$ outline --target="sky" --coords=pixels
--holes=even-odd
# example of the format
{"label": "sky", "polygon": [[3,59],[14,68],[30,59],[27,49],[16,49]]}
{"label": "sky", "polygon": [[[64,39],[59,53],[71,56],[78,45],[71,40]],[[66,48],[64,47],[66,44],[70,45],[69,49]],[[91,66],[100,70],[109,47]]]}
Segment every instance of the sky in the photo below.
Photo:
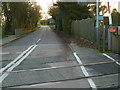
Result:
{"label": "sky", "polygon": [[[49,8],[49,7],[53,5],[53,2],[56,2],[56,0],[36,0],[37,3],[41,6],[42,10],[42,14],[43,18],[41,19],[46,19],[44,18],[48,19],[46,18],[51,18],[51,16],[49,16],[47,12],[48,12]],[[111,8],[111,11],[114,7],[115,8],[118,10],[118,3],[120,0],[109,0]],[[106,4],[108,3],[104,1],[109,1],[107,0],[100,0],[105,2],[103,3]]]}
{"label": "sky", "polygon": [[42,10],[42,14],[43,18],[42,17],[43,20],[49,18],[50,18],[52,17],[48,15],[48,11],[50,6],[52,6],[52,0],[36,0],[37,3],[41,6]]}

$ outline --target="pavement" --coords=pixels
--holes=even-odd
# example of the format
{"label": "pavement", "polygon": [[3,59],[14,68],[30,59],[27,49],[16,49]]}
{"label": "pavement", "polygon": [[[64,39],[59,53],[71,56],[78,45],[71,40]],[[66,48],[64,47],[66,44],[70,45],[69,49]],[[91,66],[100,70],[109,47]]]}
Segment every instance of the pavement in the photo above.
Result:
{"label": "pavement", "polygon": [[2,53],[1,51],[2,59],[3,60],[1,60],[3,73],[1,73],[0,77],[1,83],[3,90],[9,89],[24,88],[78,88],[97,89],[110,88],[110,90],[119,90],[120,83],[119,75],[120,77],[120,69],[119,71],[120,66],[119,64],[120,56],[116,54],[106,53],[101,53],[98,51],[94,49],[82,47],[80,47],[75,43],[66,44],[60,37],[58,37],[56,33],[47,26],[42,26],[41,28],[30,34],[14,42],[8,44],[2,47]]}
{"label": "pavement", "polygon": [[14,40],[18,38],[17,37],[16,35],[13,35],[0,39],[0,46],[1,46]]}
{"label": "pavement", "polygon": [[27,35],[30,33],[32,32],[29,32],[28,34],[18,35],[11,35],[0,39],[0,47],[4,45],[8,44],[14,41],[23,37]]}

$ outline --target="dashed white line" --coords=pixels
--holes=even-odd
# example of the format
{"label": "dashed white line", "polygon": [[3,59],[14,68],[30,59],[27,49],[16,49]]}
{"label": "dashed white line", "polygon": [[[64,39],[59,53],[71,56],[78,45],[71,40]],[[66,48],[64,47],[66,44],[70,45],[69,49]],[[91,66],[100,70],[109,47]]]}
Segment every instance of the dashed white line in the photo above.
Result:
{"label": "dashed white line", "polygon": [[23,52],[16,52],[16,54],[21,54]]}
{"label": "dashed white line", "polygon": [[1,52],[0,55],[10,54],[10,52]]}
{"label": "dashed white line", "polygon": [[120,63],[113,58],[108,55],[104,53],[102,54],[111,60],[116,62],[116,64],[120,65]]}
{"label": "dashed white line", "polygon": [[[87,79],[92,89],[97,90],[97,88],[94,82],[91,78],[89,78]],[[88,72],[87,71],[84,66],[80,66],[83,73],[86,77],[90,76]],[[82,62],[76,53],[75,51],[74,53],[73,53],[78,62],[78,63],[82,65],[83,63]]]}

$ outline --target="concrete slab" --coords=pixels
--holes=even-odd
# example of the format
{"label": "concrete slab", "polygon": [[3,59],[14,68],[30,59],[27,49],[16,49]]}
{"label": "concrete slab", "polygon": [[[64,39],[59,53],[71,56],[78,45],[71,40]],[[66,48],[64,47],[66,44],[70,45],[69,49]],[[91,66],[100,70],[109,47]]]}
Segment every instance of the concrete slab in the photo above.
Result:
{"label": "concrete slab", "polygon": [[109,63],[107,64],[101,64],[97,65],[85,66],[85,67],[91,77],[92,76],[102,75],[111,74],[115,74],[120,73],[120,69],[119,71],[120,66],[115,63]]}
{"label": "concrete slab", "polygon": [[98,54],[94,55],[79,55],[78,53],[78,55],[81,59],[82,63],[85,64],[95,63],[106,62],[110,62],[111,60],[106,57],[102,55],[96,55]]}
{"label": "concrete slab", "polygon": [[78,61],[63,61],[65,62],[52,63],[48,63],[48,65],[50,65],[52,67],[58,67],[62,66],[66,67],[70,66],[68,67],[75,65],[73,66],[78,65],[80,65],[76,62]]}
{"label": "concrete slab", "polygon": [[[72,81],[70,80],[71,81],[51,82],[51,83],[35,84],[36,85],[18,86],[18,87],[14,87],[14,88],[87,88],[87,90],[90,88],[89,84],[86,79],[80,79],[80,80],[72,80]],[[71,89],[74,90],[74,89]],[[65,89],[66,90],[66,89]],[[75,90],[76,90],[76,89]]]}
{"label": "concrete slab", "polygon": [[30,63],[25,65],[26,64],[22,65],[22,64],[16,67],[13,71],[18,71],[19,73],[19,70],[25,70],[38,69],[51,68],[55,67],[54,68],[64,67],[68,67],[72,66],[79,65],[76,61],[65,61],[63,62],[56,62],[54,63],[55,62],[51,63],[39,64],[41,63],[34,64]]}
{"label": "concrete slab", "polygon": [[[117,87],[120,86],[120,78],[119,80],[120,74],[114,74],[116,75],[112,75],[104,76],[100,77],[92,78],[97,87],[97,88],[101,89],[99,88],[112,88],[110,90],[113,88],[119,88]],[[115,90],[116,90],[117,89],[115,89]]]}
{"label": "concrete slab", "polygon": [[56,69],[56,71],[67,79],[74,78],[81,78],[85,77],[80,67],[79,66],[75,66],[75,67],[64,68],[60,69]]}
{"label": "concrete slab", "polygon": [[62,81],[60,80],[67,81],[65,80],[70,79],[83,78],[84,76],[80,68],[81,67],[71,67],[69,68],[64,68],[54,69],[39,71],[22,72],[10,73],[7,78],[3,81],[3,85],[1,86],[6,87],[14,86],[25,85],[43,83],[47,82],[56,81]]}
{"label": "concrete slab", "polygon": [[72,43],[70,44],[76,53],[82,55],[96,55],[97,54],[98,55],[99,54],[98,50],[90,48],[81,47],[75,44],[76,43]]}
{"label": "concrete slab", "polygon": [[[56,68],[58,64],[58,66],[61,66],[62,65],[62,66],[65,66],[65,64],[67,64],[67,63],[70,64],[70,62],[69,61],[73,61],[73,63],[71,63],[71,65],[73,64],[74,66],[76,61],[74,59],[67,59],[67,57],[65,56],[46,57],[46,58],[30,58],[30,55],[29,58],[26,59],[20,65],[15,68],[14,68],[14,70],[13,70],[14,71],[14,70],[28,70],[28,69],[37,69],[37,68],[48,68],[48,67],[52,67],[54,63],[54,67],[56,63]],[[63,62],[66,62],[66,63],[64,63],[64,65],[62,65],[63,64]],[[77,66],[77,63],[76,63]]]}

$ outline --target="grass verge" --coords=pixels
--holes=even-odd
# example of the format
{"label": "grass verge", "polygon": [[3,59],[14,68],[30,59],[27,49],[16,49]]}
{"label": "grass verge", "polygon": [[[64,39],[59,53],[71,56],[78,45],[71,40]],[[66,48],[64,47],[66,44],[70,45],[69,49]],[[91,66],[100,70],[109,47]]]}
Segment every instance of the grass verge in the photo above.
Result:
{"label": "grass verge", "polygon": [[48,26],[52,29],[55,29],[55,25],[50,25]]}

